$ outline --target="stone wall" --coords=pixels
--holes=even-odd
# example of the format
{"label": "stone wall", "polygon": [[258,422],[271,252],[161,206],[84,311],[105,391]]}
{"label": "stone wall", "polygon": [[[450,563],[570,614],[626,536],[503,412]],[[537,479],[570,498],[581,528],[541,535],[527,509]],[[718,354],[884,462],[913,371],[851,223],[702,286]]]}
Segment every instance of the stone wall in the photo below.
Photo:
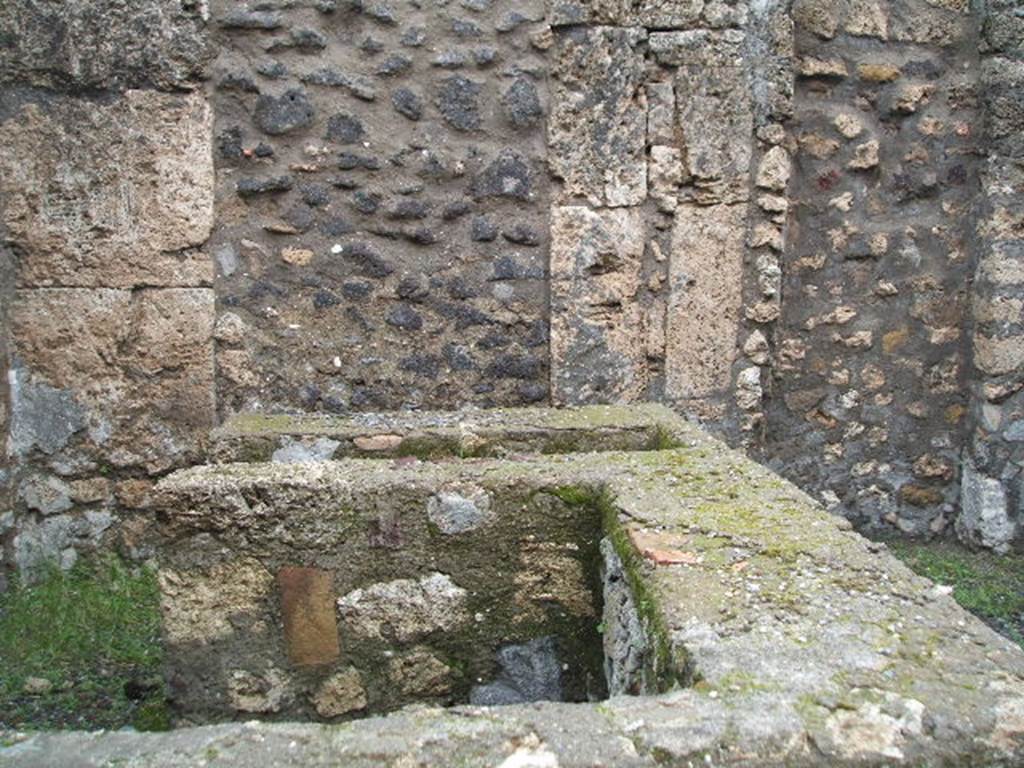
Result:
{"label": "stone wall", "polygon": [[7,465],[1,477],[12,501],[1,509],[2,562],[31,576],[48,560],[68,567],[81,551],[117,540],[132,555],[148,518],[131,513],[145,507],[153,477],[202,459],[204,437],[214,422],[212,335],[214,321],[211,260],[201,248],[212,226],[213,175],[211,159],[212,113],[199,86],[206,58],[203,15],[197,5],[163,0],[134,3],[96,1],[70,4],[5,3],[0,16],[0,209],[5,243],[0,264],[5,382],[2,393]]}
{"label": "stone wall", "polygon": [[965,3],[916,2],[820,2],[804,0],[793,5],[797,29],[796,110],[790,134],[796,160],[790,201],[792,237],[784,257],[782,313],[776,331],[774,381],[763,457],[862,526],[892,525],[916,535],[941,533],[953,521],[958,497],[959,452],[964,440],[970,355],[966,326],[970,299],[972,208],[978,193],[977,154],[979,145],[976,29]]}
{"label": "stone wall", "polygon": [[265,3],[244,8],[233,2],[213,3],[214,44],[219,53],[212,69],[216,117],[217,223],[211,246],[217,263],[219,404],[224,413],[253,408],[335,412],[544,402],[548,399],[547,311],[548,213],[543,124],[548,105],[543,3],[481,0],[422,7],[417,3],[321,2]]}
{"label": "stone wall", "polygon": [[554,108],[549,125],[549,165],[557,183],[553,195],[551,281],[553,401],[557,404],[657,399],[716,423],[722,432],[734,436],[756,432],[761,423],[762,365],[769,363],[767,339],[758,328],[778,317],[779,285],[778,253],[783,246],[789,161],[782,124],[791,113],[791,23],[781,4],[673,3],[640,7],[569,3],[551,12],[556,41],[551,69]]}
{"label": "stone wall", "polygon": [[973,306],[969,324],[974,363],[970,386],[971,429],[964,452],[961,509],[956,528],[961,537],[984,546],[1005,550],[1024,530],[1024,486],[1021,469],[1024,464],[1024,303],[1024,216],[1020,200],[1024,194],[1024,19],[1018,2],[988,2],[988,12],[981,29],[980,100],[985,113],[980,195],[976,228],[972,233],[975,258]]}
{"label": "stone wall", "polygon": [[912,0],[642,2],[454,0],[428,7],[417,3],[328,0],[84,2],[68,6],[24,0],[0,7],[0,281],[0,422],[7,444],[0,473],[0,527],[6,568],[23,567],[113,540],[142,555],[148,489],[155,476],[203,459],[209,426],[240,411],[338,412],[655,400],[700,419],[860,524],[933,536],[955,527],[969,541],[1001,549],[1020,539],[1021,350],[1020,239],[1020,15],[1015,3]]}

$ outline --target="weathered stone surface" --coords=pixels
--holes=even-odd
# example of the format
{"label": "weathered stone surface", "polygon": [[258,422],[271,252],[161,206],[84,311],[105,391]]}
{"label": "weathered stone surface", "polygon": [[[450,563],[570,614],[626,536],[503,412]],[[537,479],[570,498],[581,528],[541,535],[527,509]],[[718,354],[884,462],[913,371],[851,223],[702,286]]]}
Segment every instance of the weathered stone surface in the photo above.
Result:
{"label": "weathered stone surface", "polygon": [[603,624],[602,642],[604,654],[604,671],[610,697],[627,694],[635,695],[654,686],[654,681],[646,679],[645,671],[652,668],[651,660],[647,656],[651,647],[650,639],[637,611],[636,602],[622,560],[616,553],[611,541],[606,538],[601,541],[600,548],[602,558]]}
{"label": "weathered stone surface", "polygon": [[[290,89],[277,97],[267,94],[260,96],[256,103],[253,116],[256,124],[264,133],[275,136],[293,132],[311,126],[316,112],[303,89]],[[330,135],[332,131],[329,125],[329,138],[337,138]]]}
{"label": "weathered stone surface", "polygon": [[[764,765],[833,765],[845,759],[875,765],[963,762],[1015,764],[1022,754],[1020,711],[1024,698],[1024,652],[961,610],[947,594],[915,575],[786,482],[679,421],[670,422],[665,437],[675,448],[657,452],[585,454],[490,461],[406,464],[354,461],[287,466],[275,464],[193,468],[163,480],[162,485],[206,532],[222,518],[232,523],[221,535],[234,544],[264,528],[272,508],[284,522],[305,508],[328,509],[359,488],[370,505],[408,489],[468,482],[490,490],[515,488],[521,499],[551,496],[542,489],[572,489],[573,498],[584,498],[589,488],[602,500],[593,520],[604,529],[633,591],[645,595],[637,607],[652,642],[644,658],[646,684],[701,683],[660,696],[620,697],[598,705],[536,704],[525,717],[545,735],[567,766],[583,759],[573,723],[587,721],[585,742],[629,733],[638,759],[684,762],[708,754],[736,754]],[[512,707],[497,718],[488,712],[485,728],[471,709],[459,721],[475,723],[472,740],[478,756],[497,727],[503,742],[522,711]],[[643,557],[634,544],[647,531],[696,556],[689,562],[662,563]],[[331,732],[353,757],[357,740],[371,730],[404,722],[399,716]],[[422,651],[451,667],[426,640],[414,649],[396,649],[395,673],[407,656]],[[277,664],[269,659],[250,666],[226,666],[267,678]],[[415,717],[435,736],[444,721],[419,709]],[[461,739],[453,739],[436,763],[457,762]],[[246,512],[246,500],[259,496],[262,512]],[[374,756],[380,760],[381,735],[375,731]],[[927,723],[956,723],[956,727],[923,727]],[[292,531],[274,527],[273,540]],[[244,627],[251,613],[234,614]],[[552,582],[550,593],[567,593]],[[558,544],[549,538],[530,545]],[[565,504],[549,510],[564,515]]]}
{"label": "weathered stone surface", "polygon": [[975,365],[982,371],[990,375],[997,375],[1009,373],[1019,369],[1024,365],[1024,335],[1017,335],[1004,338],[994,338],[975,333],[973,344]]}
{"label": "weathered stone surface", "polygon": [[168,643],[186,645],[208,643],[233,636],[236,632],[235,622],[241,617],[249,617],[256,625],[250,624],[250,632],[269,618],[269,604],[274,598],[274,576],[263,566],[252,558],[218,565],[205,572],[195,571],[187,573],[164,568],[159,571],[164,637]]}
{"label": "weathered stone surface", "polygon": [[552,8],[551,23],[556,26],[575,25],[585,23],[619,26],[640,26],[659,29],[685,28],[700,26],[720,27],[743,23],[746,18],[746,6],[742,3],[728,3],[703,0],[642,0],[636,3],[625,0],[561,0]]}
{"label": "weathered stone surface", "polygon": [[284,463],[300,463],[332,459],[341,442],[325,437],[300,440],[289,438],[282,439],[282,444],[271,456],[272,461]]}
{"label": "weathered stone surface", "polygon": [[520,645],[512,645],[501,648],[497,655],[500,673],[494,681],[486,684],[474,686],[470,694],[470,703],[479,706],[505,705],[536,701],[561,701],[563,694],[561,680],[562,667],[557,654],[556,644],[553,637],[542,637]]}
{"label": "weathered stone surface", "polygon": [[562,453],[583,448],[595,451],[642,450],[656,441],[667,412],[655,403],[639,403],[627,409],[599,405],[561,409],[522,408],[374,414],[370,419],[355,413],[349,416],[238,414],[213,431],[214,456],[219,462],[267,460],[297,444],[315,444],[323,438],[340,444],[332,456],[401,457],[429,455],[436,458],[521,453]]}
{"label": "weathered stone surface", "polygon": [[18,495],[27,508],[37,511],[44,515],[50,515],[69,510],[73,505],[70,497],[71,489],[64,481],[57,477],[48,475],[44,476],[36,474],[24,479],[19,486]]}
{"label": "weathered stone surface", "polygon": [[554,607],[562,614],[579,617],[589,617],[595,614],[595,600],[588,585],[587,578],[579,558],[579,547],[576,543],[542,542],[527,542],[521,549],[521,569],[515,576],[516,591],[513,599],[517,609],[515,620],[519,622],[534,622],[542,620],[547,610]]}
{"label": "weathered stone surface", "polygon": [[708,207],[682,206],[676,212],[669,266],[670,286],[666,338],[666,395],[681,400],[707,397],[727,388],[730,384],[731,366],[737,355],[739,325],[742,302],[742,276],[747,205],[739,204]]}
{"label": "weathered stone surface", "polygon": [[18,248],[17,281],[21,287],[57,286],[70,287],[201,286],[212,282],[212,261],[206,254],[189,249],[206,241],[213,224],[212,113],[202,94],[175,95],[146,91],[129,91],[107,104],[68,98],[36,104],[30,102],[0,125],[0,203],[8,240]]}
{"label": "weathered stone surface", "polygon": [[7,446],[10,453],[15,457],[24,456],[36,448],[46,454],[51,454],[65,446],[73,435],[86,427],[85,409],[77,401],[71,392],[58,389],[38,380],[16,362],[9,370],[8,377],[10,396],[10,427]]}
{"label": "weathered stone surface", "polygon": [[444,574],[434,573],[418,580],[400,579],[355,590],[338,599],[337,606],[344,630],[364,637],[381,638],[392,638],[401,642],[416,640],[438,631],[446,632],[454,630],[469,620],[465,605],[467,593]]}
{"label": "weathered stone surface", "polygon": [[318,688],[313,698],[313,703],[317,712],[321,717],[330,718],[335,717],[364,709],[367,704],[366,694],[359,672],[351,667],[327,678]]}
{"label": "weathered stone surface", "polygon": [[21,520],[12,541],[13,561],[25,581],[30,584],[46,573],[46,569],[55,565],[65,570],[71,568],[77,561],[79,551],[95,551],[102,542],[102,538],[113,522],[113,516],[107,510],[89,510],[79,515],[69,514],[57,514],[37,520],[30,518]]}
{"label": "weathered stone surface", "polygon": [[285,567],[277,572],[277,584],[280,595],[285,642],[290,661],[297,666],[318,666],[328,664],[336,660],[340,654],[332,576],[330,572],[315,568]]}
{"label": "weathered stone surface", "polygon": [[491,500],[486,491],[478,487],[469,486],[443,489],[428,499],[427,510],[428,519],[445,535],[452,535],[475,530],[486,524],[491,515]]}
{"label": "weathered stone surface", "polygon": [[233,670],[228,675],[228,695],[230,704],[237,713],[271,714],[280,711],[283,703],[289,696],[288,686],[284,675],[278,669],[271,668],[257,673],[245,670]]}
{"label": "weathered stone surface", "polygon": [[389,682],[405,695],[428,699],[443,696],[451,691],[451,668],[426,648],[415,648],[410,651],[394,657],[388,661],[387,674]]}
{"label": "weathered stone surface", "polygon": [[642,88],[644,76],[643,59],[640,48],[647,35],[642,29],[598,27],[575,29],[561,38],[552,68],[552,110],[548,126],[548,161],[553,175],[562,181],[561,196],[565,198],[582,197],[595,206],[628,206],[640,204],[646,195],[646,166],[644,162],[646,116]]}
{"label": "weathered stone surface", "polygon": [[553,209],[551,237],[551,313],[552,396],[556,403],[573,405],[601,402],[628,402],[640,399],[646,385],[645,350],[641,311],[638,300],[644,244],[642,217],[637,209],[595,211],[584,207],[562,207]]}
{"label": "weathered stone surface", "polygon": [[[214,421],[212,343],[215,298],[208,289],[153,289],[133,292],[109,289],[35,289],[17,291],[11,311],[11,334],[19,365],[15,395],[15,444],[27,451],[32,445],[51,452],[81,430],[89,440],[86,454],[119,466],[139,466],[155,473],[193,457]],[[51,418],[36,412],[37,396],[42,393],[44,402],[58,402],[60,409]],[[23,403],[28,410],[22,414],[18,409]]]}
{"label": "weathered stone surface", "polygon": [[196,87],[210,56],[205,33],[206,5],[170,0],[80,0],[72,3],[54,2],[27,2],[5,3],[0,7],[0,29],[4,30],[0,53],[0,82],[60,89],[97,89],[153,86],[170,90]]}
{"label": "weathered stone surface", "polygon": [[965,540],[1001,552],[1008,551],[1015,537],[1019,513],[1015,514],[1010,505],[1006,490],[999,478],[989,477],[975,467],[971,459],[966,459],[962,467],[961,490],[961,509],[956,524],[958,534]]}

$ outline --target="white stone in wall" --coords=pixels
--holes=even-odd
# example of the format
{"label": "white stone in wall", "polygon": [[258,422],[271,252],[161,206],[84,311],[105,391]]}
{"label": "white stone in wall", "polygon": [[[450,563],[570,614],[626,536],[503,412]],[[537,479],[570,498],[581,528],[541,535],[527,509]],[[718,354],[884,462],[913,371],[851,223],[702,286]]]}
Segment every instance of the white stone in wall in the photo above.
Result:
{"label": "white stone in wall", "polygon": [[967,459],[963,464],[963,475],[961,485],[961,511],[956,523],[956,531],[961,538],[1002,553],[1008,552],[1016,531],[1017,523],[1011,518],[1006,491],[1000,480],[985,475],[976,468],[971,460]]}
{"label": "white stone in wall", "polygon": [[437,572],[418,579],[400,579],[355,590],[336,601],[344,630],[362,637],[380,638],[402,642],[419,639],[435,631],[449,631],[465,624],[469,619],[466,606],[467,592],[453,582],[449,576]]}

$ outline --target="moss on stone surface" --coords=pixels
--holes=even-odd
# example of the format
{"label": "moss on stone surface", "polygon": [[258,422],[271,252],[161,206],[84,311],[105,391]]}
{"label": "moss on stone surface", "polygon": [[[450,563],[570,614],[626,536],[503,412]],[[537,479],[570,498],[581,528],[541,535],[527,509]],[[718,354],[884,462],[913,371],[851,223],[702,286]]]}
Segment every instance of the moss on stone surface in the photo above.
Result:
{"label": "moss on stone surface", "polygon": [[[978,712],[1010,707],[1024,691],[1024,657],[907,570],[787,482],[678,421],[663,432],[645,427],[646,450],[548,455],[510,453],[513,458],[419,463],[361,459],[305,465],[226,465],[179,472],[160,483],[200,532],[212,521],[252,521],[268,548],[299,546],[289,520],[332,522],[319,511],[327,503],[355,509],[401,509],[410,534],[400,550],[355,553],[333,547],[309,555],[350,572],[361,556],[381,562],[372,579],[394,578],[393,572],[469,567],[494,585],[523,565],[503,552],[501,541],[578,544],[572,554],[589,574],[595,571],[593,541],[608,536],[620,560],[653,650],[647,679],[651,689],[680,697],[690,716],[732,743],[746,735],[741,718],[762,717],[767,706],[782,732],[793,724],[825,751],[844,717],[875,717],[866,699],[850,698],[857,689],[868,689],[896,711],[908,701],[920,701],[935,717],[964,722]],[[467,536],[462,544],[426,524],[413,524],[425,494],[468,483],[502,496],[501,524]],[[594,620],[558,629],[584,652],[600,647]],[[639,699],[625,706],[609,701],[610,718],[658,718],[662,710]],[[545,631],[543,622],[527,627],[495,613],[496,634],[479,634],[480,647],[499,635],[517,641],[517,630]],[[515,585],[477,597],[470,610],[515,604]],[[253,546],[244,528],[221,542],[231,546]],[[468,663],[458,674],[463,682],[487,670]],[[510,431],[512,446],[538,433]],[[1006,680],[1006,689],[993,693],[988,680]],[[272,519],[252,515],[265,508],[278,510]],[[444,652],[450,660],[462,652],[453,646]],[[913,735],[926,746],[937,736]],[[557,611],[546,617],[557,624]]]}

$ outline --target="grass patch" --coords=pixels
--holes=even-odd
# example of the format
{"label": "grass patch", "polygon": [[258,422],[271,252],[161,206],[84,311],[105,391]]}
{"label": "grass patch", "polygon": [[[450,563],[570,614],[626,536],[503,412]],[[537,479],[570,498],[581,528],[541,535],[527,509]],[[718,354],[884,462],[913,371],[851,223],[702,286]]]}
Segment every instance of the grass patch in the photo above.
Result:
{"label": "grass patch", "polygon": [[995,629],[1024,647],[1024,554],[997,555],[989,552],[974,551],[950,542],[926,542],[902,539],[886,539],[885,542],[894,555],[905,562],[913,571],[938,583],[954,587],[953,596],[961,606],[980,617]]}
{"label": "grass patch", "polygon": [[[143,730],[166,729],[168,721],[160,671],[162,655],[156,574],[150,569],[129,567],[113,556],[79,563],[67,573],[53,567],[38,584],[28,586],[13,585],[0,599],[0,728],[118,728],[130,725]],[[30,678],[48,681],[48,689],[33,694],[25,689]]]}

